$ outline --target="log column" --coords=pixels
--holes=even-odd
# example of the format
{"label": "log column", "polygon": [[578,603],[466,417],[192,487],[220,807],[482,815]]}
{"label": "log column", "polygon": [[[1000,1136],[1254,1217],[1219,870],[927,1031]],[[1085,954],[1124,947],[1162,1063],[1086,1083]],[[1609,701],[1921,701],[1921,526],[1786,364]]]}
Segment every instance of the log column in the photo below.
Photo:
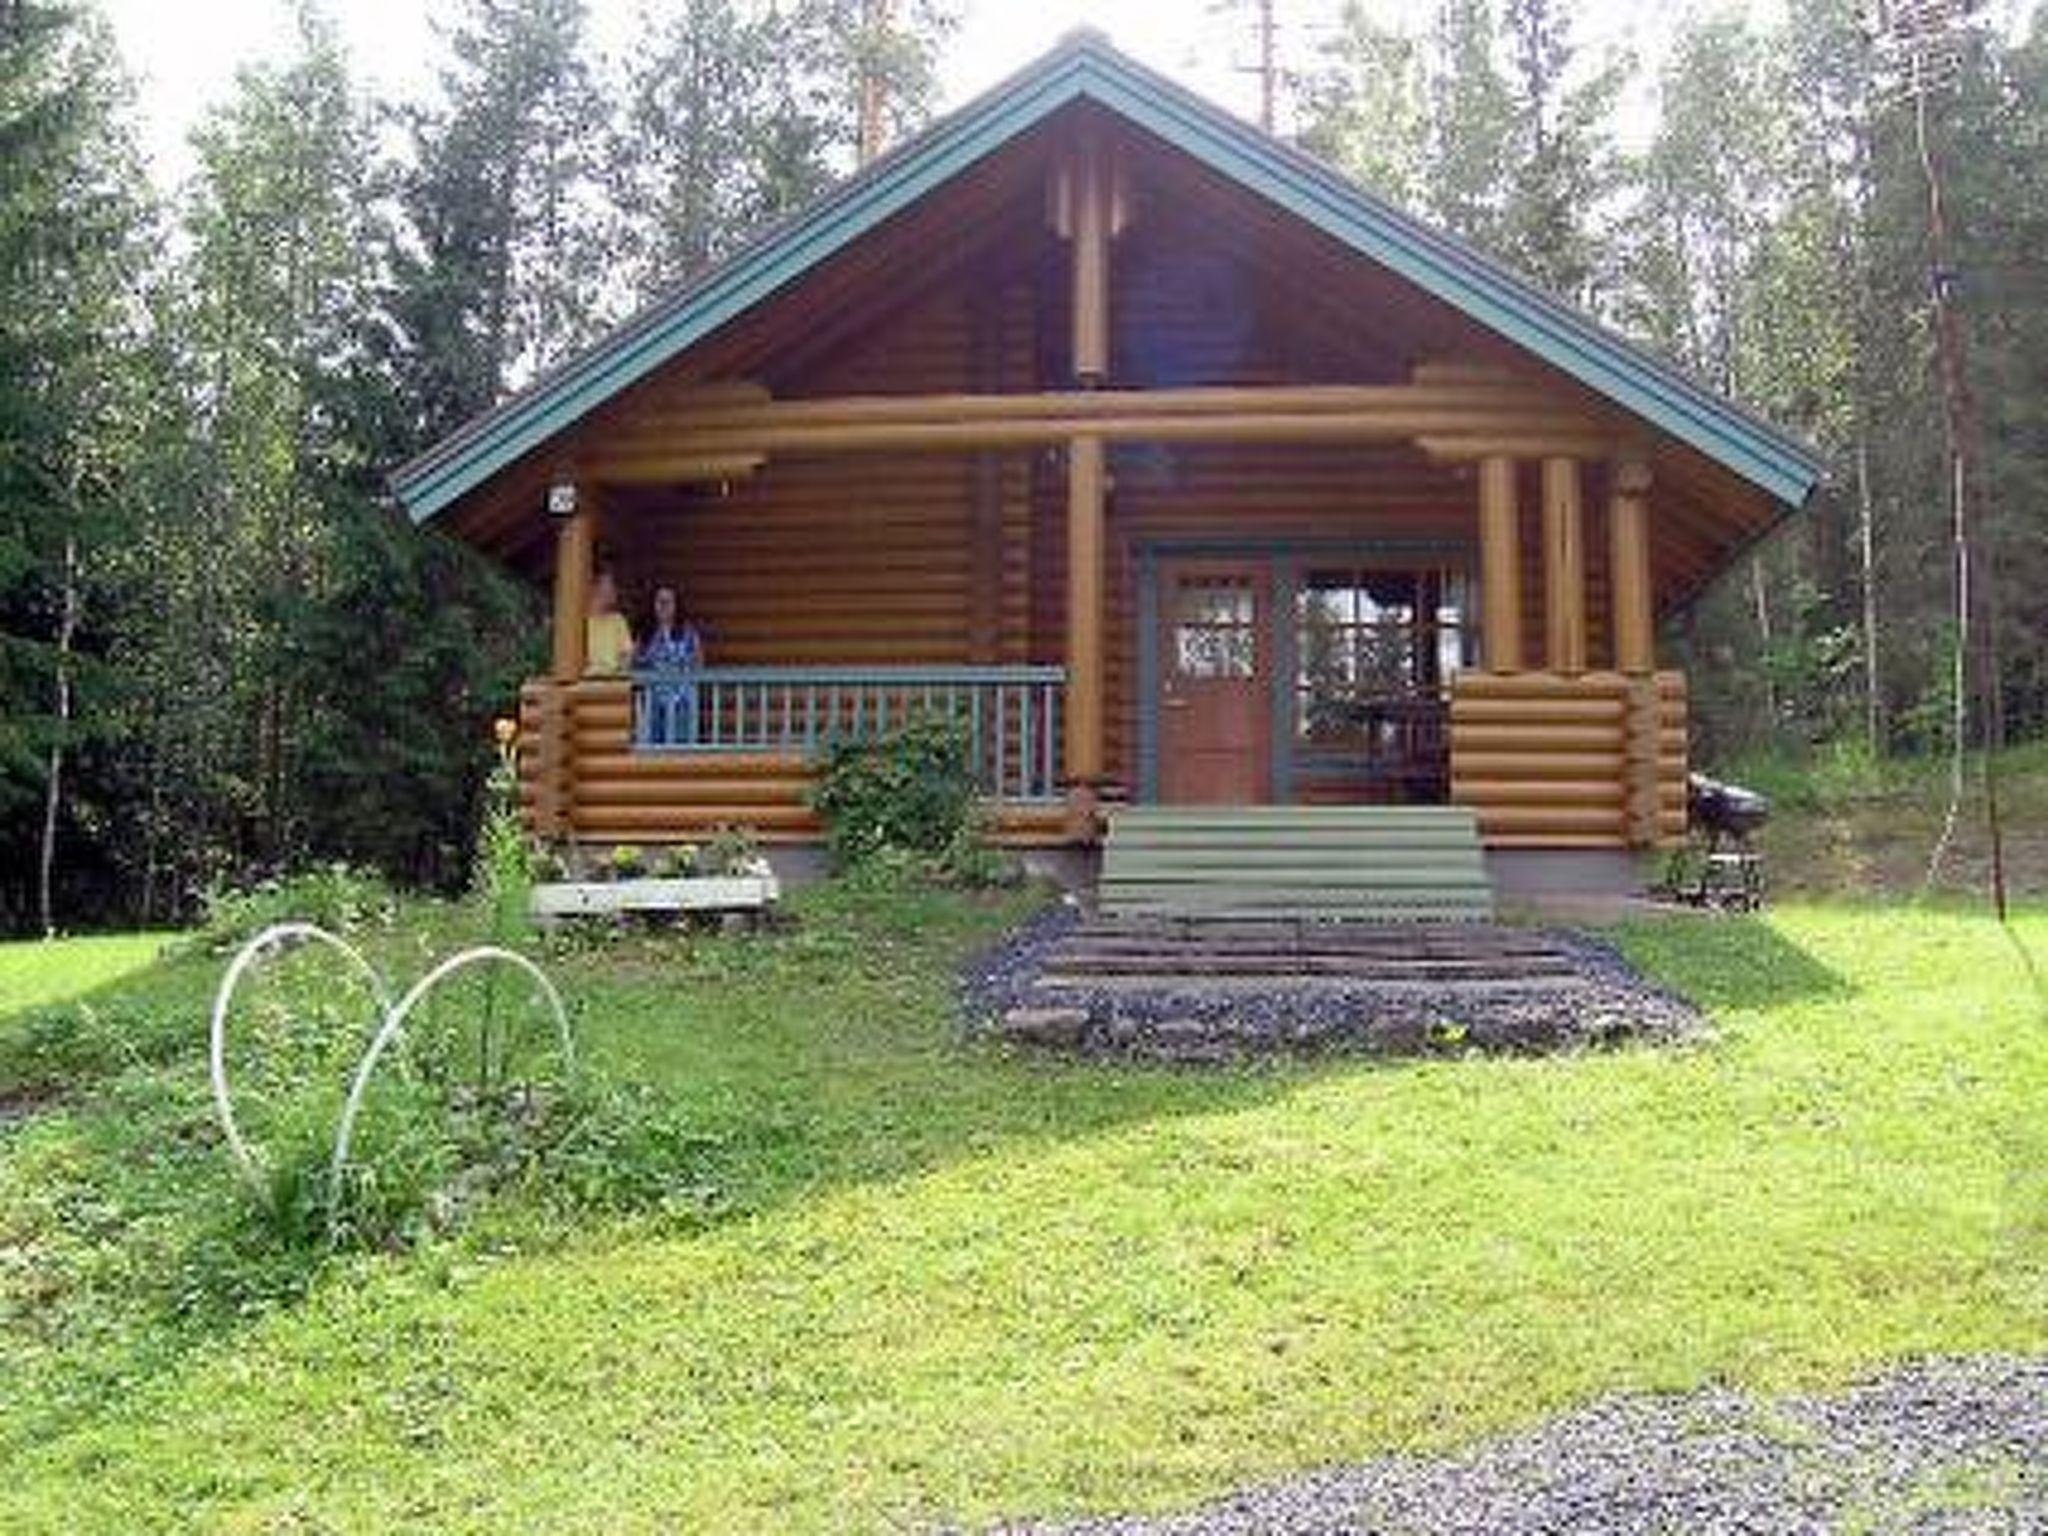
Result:
{"label": "log column", "polygon": [[1479,465],[1479,510],[1481,553],[1482,641],[1486,670],[1495,674],[1519,671],[1522,664],[1522,617],[1520,549],[1515,462],[1503,455],[1484,458]]}
{"label": "log column", "polygon": [[1067,779],[1086,799],[1104,774],[1104,650],[1103,633],[1106,481],[1104,443],[1099,436],[1079,436],[1069,441],[1068,452],[1066,699],[1064,766]]}
{"label": "log column", "polygon": [[548,511],[559,520],[554,571],[552,637],[552,673],[557,682],[566,683],[581,677],[586,665],[586,627],[595,540],[595,505],[589,486],[564,483],[549,488]]}
{"label": "log column", "polygon": [[1653,593],[1650,562],[1647,500],[1651,479],[1648,463],[1631,460],[1614,464],[1609,512],[1612,624],[1615,667],[1627,680],[1624,816],[1628,843],[1635,848],[1655,846],[1661,833],[1660,772],[1664,708],[1659,679],[1655,675]]}
{"label": "log column", "polygon": [[[1066,701],[1063,754],[1071,812],[1077,822],[1092,824],[1097,793],[1105,772],[1105,664],[1104,621],[1106,538],[1106,460],[1104,440],[1099,435],[1077,434],[1068,442]],[[1072,368],[1076,385],[1098,388],[1108,377],[1110,344],[1109,283],[1112,228],[1111,187],[1100,140],[1089,134],[1080,140],[1072,163],[1070,217],[1071,242]]]}
{"label": "log column", "polygon": [[1632,460],[1618,462],[1613,469],[1613,488],[1610,505],[1610,559],[1613,618],[1613,649],[1616,670],[1630,674],[1651,672],[1655,666],[1652,580],[1649,555],[1648,501],[1651,473],[1647,462]]}
{"label": "log column", "polygon": [[548,490],[548,513],[558,521],[553,594],[551,679],[537,709],[538,744],[537,829],[543,837],[568,836],[573,829],[575,790],[575,692],[587,660],[587,618],[595,541],[596,509],[590,487],[564,481]]}
{"label": "log column", "polygon": [[1578,461],[1572,458],[1552,457],[1543,461],[1543,561],[1545,581],[1546,663],[1549,670],[1566,675],[1578,675],[1586,670],[1585,564],[1581,480]]}

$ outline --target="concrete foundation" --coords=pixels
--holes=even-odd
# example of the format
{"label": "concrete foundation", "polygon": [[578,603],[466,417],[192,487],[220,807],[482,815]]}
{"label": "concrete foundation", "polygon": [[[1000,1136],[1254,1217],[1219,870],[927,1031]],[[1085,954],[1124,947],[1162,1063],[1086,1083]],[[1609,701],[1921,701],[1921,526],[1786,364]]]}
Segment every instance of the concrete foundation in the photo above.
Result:
{"label": "concrete foundation", "polygon": [[[1661,856],[1620,850],[1493,849],[1485,852],[1485,865],[1501,915],[1548,921],[1610,921],[1651,910],[1647,887]],[[1018,850],[1028,875],[1092,900],[1100,872],[1100,846],[1065,845]],[[775,844],[762,850],[785,890],[814,884],[830,875],[830,858],[820,844]]]}
{"label": "concrete foundation", "polygon": [[1610,921],[1649,910],[1648,877],[1656,856],[1624,850],[1489,849],[1484,857],[1500,914],[1558,921]]}

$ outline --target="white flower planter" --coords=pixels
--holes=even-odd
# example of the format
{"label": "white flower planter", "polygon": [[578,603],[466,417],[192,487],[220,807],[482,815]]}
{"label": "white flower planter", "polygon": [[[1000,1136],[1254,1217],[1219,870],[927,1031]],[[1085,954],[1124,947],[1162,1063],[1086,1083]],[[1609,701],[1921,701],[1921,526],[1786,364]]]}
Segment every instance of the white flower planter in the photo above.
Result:
{"label": "white flower planter", "polygon": [[531,913],[543,923],[575,917],[610,915],[626,912],[747,911],[763,909],[780,899],[779,883],[772,873],[743,875],[672,878],[635,878],[612,881],[568,881],[537,884],[531,893]]}

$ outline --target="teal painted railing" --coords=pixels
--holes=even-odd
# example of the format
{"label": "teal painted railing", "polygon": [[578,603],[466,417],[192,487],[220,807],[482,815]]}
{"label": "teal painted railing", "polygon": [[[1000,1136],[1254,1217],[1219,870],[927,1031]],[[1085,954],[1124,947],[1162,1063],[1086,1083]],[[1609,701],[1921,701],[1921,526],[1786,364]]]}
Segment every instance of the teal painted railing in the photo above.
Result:
{"label": "teal painted railing", "polygon": [[1059,798],[1064,669],[1058,666],[720,667],[685,674],[644,671],[633,674],[635,750],[653,752],[814,752],[835,740],[872,737],[917,717],[936,716],[958,720],[967,726],[976,773],[985,794],[1007,801],[1042,802]]}

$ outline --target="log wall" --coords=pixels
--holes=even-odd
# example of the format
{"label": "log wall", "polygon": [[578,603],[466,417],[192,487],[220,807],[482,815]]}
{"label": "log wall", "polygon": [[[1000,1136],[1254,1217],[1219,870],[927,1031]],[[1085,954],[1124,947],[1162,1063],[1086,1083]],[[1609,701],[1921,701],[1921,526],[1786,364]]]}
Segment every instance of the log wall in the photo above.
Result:
{"label": "log wall", "polygon": [[[655,584],[679,584],[685,610],[704,632],[708,662],[731,665],[1019,663],[1031,659],[1032,453],[1006,452],[773,457],[759,472],[718,485],[692,487],[618,511],[603,530],[637,629],[643,623]],[[1029,388],[1032,379],[1030,293],[1013,287],[981,318],[957,290],[925,299],[881,327],[872,338],[806,374],[802,394],[824,396]]]}
{"label": "log wall", "polygon": [[1683,838],[1686,828],[1686,705],[1684,677],[1675,671],[1635,677],[1609,672],[1589,672],[1572,678],[1549,672],[1492,674],[1463,673],[1453,683],[1450,736],[1451,800],[1476,810],[1483,840],[1491,847],[1594,848],[1668,846]]}

